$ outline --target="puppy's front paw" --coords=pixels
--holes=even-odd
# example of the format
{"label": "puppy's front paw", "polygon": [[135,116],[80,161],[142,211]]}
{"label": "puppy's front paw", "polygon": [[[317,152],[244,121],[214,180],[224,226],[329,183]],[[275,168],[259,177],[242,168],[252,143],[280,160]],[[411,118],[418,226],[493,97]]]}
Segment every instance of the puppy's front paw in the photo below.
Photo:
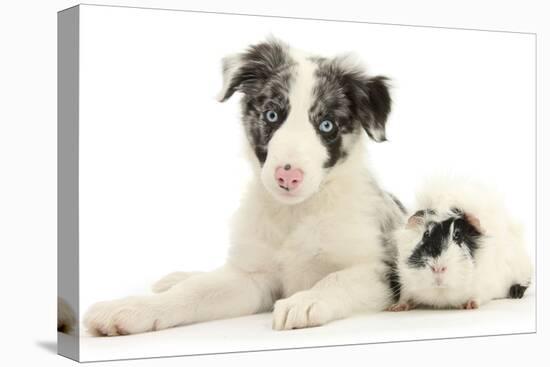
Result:
{"label": "puppy's front paw", "polygon": [[310,291],[299,292],[288,298],[277,301],[274,306],[273,317],[273,329],[278,330],[286,330],[319,326],[324,324],[332,320],[332,312],[330,306],[324,301],[319,299],[314,292]]}
{"label": "puppy's front paw", "polygon": [[148,297],[129,297],[123,299],[96,303],[89,309],[84,318],[84,324],[90,333],[97,336],[112,336],[133,334],[156,330],[164,328],[160,323],[158,312]]}

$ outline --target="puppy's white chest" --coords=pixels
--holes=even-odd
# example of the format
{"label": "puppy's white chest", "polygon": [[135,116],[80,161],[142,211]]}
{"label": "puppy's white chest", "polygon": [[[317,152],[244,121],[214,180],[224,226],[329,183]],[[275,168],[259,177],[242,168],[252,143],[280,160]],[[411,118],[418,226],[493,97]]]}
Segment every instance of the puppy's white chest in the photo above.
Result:
{"label": "puppy's white chest", "polygon": [[362,241],[352,242],[343,235],[339,235],[340,229],[324,226],[315,220],[306,221],[301,225],[294,228],[282,242],[276,251],[275,261],[282,283],[284,296],[288,296],[298,291],[308,289],[330,273],[340,270],[350,265],[359,258],[367,256],[361,253],[361,248],[368,248],[366,239]]}
{"label": "puppy's white chest", "polygon": [[321,246],[312,243],[304,242],[300,248],[293,246],[289,248],[282,247],[278,252],[275,260],[282,286],[283,295],[286,297],[299,291],[311,288],[316,283],[330,273],[339,270],[337,266],[329,260]]}

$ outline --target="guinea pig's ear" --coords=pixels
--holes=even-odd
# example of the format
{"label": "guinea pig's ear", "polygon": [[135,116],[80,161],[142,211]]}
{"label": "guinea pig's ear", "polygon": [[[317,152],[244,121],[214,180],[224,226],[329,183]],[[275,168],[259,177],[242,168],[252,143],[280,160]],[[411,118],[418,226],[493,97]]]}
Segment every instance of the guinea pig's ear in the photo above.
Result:
{"label": "guinea pig's ear", "polygon": [[420,227],[420,226],[425,224],[426,216],[426,211],[424,210],[420,210],[416,212],[408,219],[407,223],[406,228],[410,229],[414,229]]}
{"label": "guinea pig's ear", "polygon": [[470,213],[467,212],[463,214],[465,219],[478,233],[479,234],[485,234],[485,230],[481,225],[479,218],[478,218],[474,215]]}
{"label": "guinea pig's ear", "polygon": [[268,80],[274,76],[277,71],[290,64],[290,59],[288,55],[288,46],[275,38],[269,38],[267,41],[251,46],[241,54],[230,55],[223,58],[222,63],[223,85],[217,97],[218,101],[223,102],[230,98],[237,91],[252,95],[259,93]]}
{"label": "guinea pig's ear", "polygon": [[350,105],[352,112],[365,130],[371,139],[377,142],[387,141],[385,127],[390,112],[392,103],[389,89],[389,79],[384,76],[378,76],[370,77],[364,73],[363,68],[353,55],[349,55],[335,59],[336,63],[342,71],[342,78],[346,93],[351,103]]}

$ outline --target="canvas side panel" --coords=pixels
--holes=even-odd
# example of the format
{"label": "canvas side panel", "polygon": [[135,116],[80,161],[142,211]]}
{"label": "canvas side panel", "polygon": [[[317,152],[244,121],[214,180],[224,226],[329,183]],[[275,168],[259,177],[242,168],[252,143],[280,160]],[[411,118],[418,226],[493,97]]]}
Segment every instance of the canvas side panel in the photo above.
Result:
{"label": "canvas side panel", "polygon": [[58,19],[58,196],[58,354],[75,360],[79,359],[79,252],[78,227],[78,141],[79,119],[79,18],[80,8],[77,6],[58,12]]}

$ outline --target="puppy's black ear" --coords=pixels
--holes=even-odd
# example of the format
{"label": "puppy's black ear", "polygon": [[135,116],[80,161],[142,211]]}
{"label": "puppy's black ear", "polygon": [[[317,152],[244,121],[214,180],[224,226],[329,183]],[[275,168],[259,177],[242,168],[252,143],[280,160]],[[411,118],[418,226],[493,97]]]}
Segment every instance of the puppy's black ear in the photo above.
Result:
{"label": "puppy's black ear", "polygon": [[240,70],[243,64],[242,59],[242,55],[238,54],[226,56],[222,60],[222,69],[223,83],[222,88],[218,94],[216,99],[220,102],[223,102],[230,98],[234,93],[242,82],[242,78],[240,75]]}
{"label": "puppy's black ear", "polygon": [[386,135],[385,128],[387,119],[391,109],[391,99],[388,86],[388,78],[382,76],[370,77],[363,76],[362,78],[355,80],[355,88],[353,98],[355,102],[355,106],[357,117],[363,127],[366,131],[370,138],[377,142],[382,142],[386,140]]}
{"label": "puppy's black ear", "polygon": [[369,98],[367,102],[369,113],[368,113],[369,117],[360,121],[371,138],[378,142],[386,140],[385,131],[386,122],[391,110],[391,99],[388,86],[388,78],[381,76],[375,76],[377,77],[368,78],[365,85],[365,92]]}
{"label": "puppy's black ear", "polygon": [[244,53],[227,56],[222,60],[223,86],[217,97],[218,101],[223,102],[228,99],[237,91],[250,95],[259,93],[267,81],[277,72],[290,64],[288,53],[288,46],[280,41],[273,38],[271,38],[266,41],[249,47]]}
{"label": "puppy's black ear", "polygon": [[385,128],[387,119],[391,110],[391,98],[389,90],[388,78],[381,76],[369,77],[363,72],[363,68],[358,62],[353,59],[353,55],[348,56],[336,60],[342,72],[342,79],[348,98],[351,102],[350,106],[355,118],[359,121],[371,139],[378,142],[386,141],[386,135]]}

